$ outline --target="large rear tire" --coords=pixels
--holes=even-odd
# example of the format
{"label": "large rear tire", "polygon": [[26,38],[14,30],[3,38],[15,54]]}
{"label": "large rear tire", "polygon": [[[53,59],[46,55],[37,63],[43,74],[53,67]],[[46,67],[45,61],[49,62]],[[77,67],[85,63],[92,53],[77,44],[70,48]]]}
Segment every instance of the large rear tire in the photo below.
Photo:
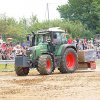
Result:
{"label": "large rear tire", "polygon": [[15,67],[15,71],[18,76],[24,76],[28,75],[29,71],[29,67]]}
{"label": "large rear tire", "polygon": [[70,73],[75,72],[76,68],[77,70],[78,63],[78,59],[77,54],[75,50],[71,48],[67,48],[64,52],[62,56],[61,63],[61,65],[59,69],[61,73]]}
{"label": "large rear tire", "polygon": [[52,73],[53,71],[53,64],[52,59],[50,55],[42,55],[39,57],[38,66],[38,72],[42,75],[48,75]]}

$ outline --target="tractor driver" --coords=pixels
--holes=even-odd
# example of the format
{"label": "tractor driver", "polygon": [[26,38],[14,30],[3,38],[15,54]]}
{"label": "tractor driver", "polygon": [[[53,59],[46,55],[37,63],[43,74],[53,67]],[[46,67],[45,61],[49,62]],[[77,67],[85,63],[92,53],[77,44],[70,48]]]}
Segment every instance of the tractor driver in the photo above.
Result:
{"label": "tractor driver", "polygon": [[51,41],[50,35],[44,34],[43,37],[43,43],[46,42]]}

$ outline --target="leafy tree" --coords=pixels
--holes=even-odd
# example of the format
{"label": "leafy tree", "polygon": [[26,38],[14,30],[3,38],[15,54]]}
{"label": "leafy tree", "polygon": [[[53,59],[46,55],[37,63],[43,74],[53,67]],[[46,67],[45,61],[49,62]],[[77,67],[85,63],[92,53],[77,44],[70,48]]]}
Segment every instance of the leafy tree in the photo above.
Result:
{"label": "leafy tree", "polygon": [[68,4],[67,4],[60,6],[57,8],[60,13],[61,17],[65,19],[72,20],[72,21],[79,20],[84,24],[87,25],[88,29],[92,30],[96,33],[100,32],[99,30],[100,20],[100,0],[69,0]]}
{"label": "leafy tree", "polygon": [[29,25],[31,26],[38,22],[38,20],[37,16],[32,15],[29,20]]}
{"label": "leafy tree", "polygon": [[4,17],[0,18],[0,34],[5,33],[6,33],[7,29],[6,18],[7,17]]}
{"label": "leafy tree", "polygon": [[88,35],[88,33],[90,37],[90,31],[86,30],[86,26],[83,25],[80,21],[76,21],[62,20],[52,20],[40,22],[38,21],[37,17],[32,15],[29,19],[23,18],[22,18],[18,21],[16,21],[16,19],[4,16],[5,17],[0,17],[0,33],[3,34],[4,39],[7,40],[5,39],[10,37],[14,39],[14,41],[18,41],[23,42],[25,39],[26,41],[26,35],[29,33],[34,32],[32,31],[37,32],[38,30],[45,29],[46,29],[50,27],[60,27],[65,30],[67,30],[67,31],[73,38],[78,37],[76,36],[83,37],[84,35]]}
{"label": "leafy tree", "polygon": [[92,33],[88,30],[86,30],[86,27],[79,21],[75,21],[61,20],[52,20],[50,21],[39,22],[35,23],[32,27],[31,25],[30,31],[32,32],[33,30],[35,32],[42,29],[46,29],[50,27],[60,27],[65,30],[67,30],[68,35],[69,34],[74,38],[78,36],[81,37],[83,37],[87,35],[87,37],[92,36]]}

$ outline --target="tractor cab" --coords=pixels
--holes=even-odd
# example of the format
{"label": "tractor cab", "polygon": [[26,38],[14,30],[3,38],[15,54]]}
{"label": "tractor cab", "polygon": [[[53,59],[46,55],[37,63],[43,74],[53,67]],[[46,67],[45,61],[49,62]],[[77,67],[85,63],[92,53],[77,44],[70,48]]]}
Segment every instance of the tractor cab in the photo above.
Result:
{"label": "tractor cab", "polygon": [[41,30],[36,33],[32,32],[34,33],[32,35],[28,35],[27,37],[27,41],[31,41],[31,46],[34,46],[45,43],[59,44],[66,43],[67,41],[65,31],[64,31],[57,27],[53,28],[50,28],[46,30]]}
{"label": "tractor cab", "polygon": [[[59,55],[58,52],[60,46],[64,44],[67,44],[66,34],[65,31],[60,29],[61,28],[55,27],[54,28],[44,29],[46,30],[41,30],[35,33],[33,31],[31,35],[28,35],[27,41],[31,41],[31,44],[29,50],[39,52],[37,53],[36,54],[36,58],[38,56],[39,58],[39,55],[44,53],[44,54],[48,53],[52,53],[54,55]],[[33,56],[32,58],[34,58]]]}
{"label": "tractor cab", "polygon": [[[59,43],[60,45],[68,41],[66,41],[66,37],[65,37],[65,31],[61,30],[60,28],[49,28],[48,30],[45,30],[45,31],[41,31],[41,33],[44,33],[47,34],[46,36],[48,35],[50,37],[47,39],[47,42],[53,43],[52,44],[55,44],[58,45]],[[40,33],[40,32],[39,32]],[[49,34],[49,35],[48,34]]]}
{"label": "tractor cab", "polygon": [[39,32],[35,34],[35,39],[34,43],[35,41],[35,46],[42,44],[42,45],[46,43],[51,42],[51,36],[50,32]]}

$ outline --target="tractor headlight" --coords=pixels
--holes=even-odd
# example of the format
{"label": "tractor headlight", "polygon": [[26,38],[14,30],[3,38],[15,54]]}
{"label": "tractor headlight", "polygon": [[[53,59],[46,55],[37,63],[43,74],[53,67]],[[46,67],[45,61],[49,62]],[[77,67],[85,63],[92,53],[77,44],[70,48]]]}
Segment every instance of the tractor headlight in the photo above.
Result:
{"label": "tractor headlight", "polygon": [[26,55],[33,59],[36,57],[36,49],[32,47],[30,48],[26,51]]}
{"label": "tractor headlight", "polygon": [[32,50],[26,50],[26,55],[28,55],[32,54]]}

